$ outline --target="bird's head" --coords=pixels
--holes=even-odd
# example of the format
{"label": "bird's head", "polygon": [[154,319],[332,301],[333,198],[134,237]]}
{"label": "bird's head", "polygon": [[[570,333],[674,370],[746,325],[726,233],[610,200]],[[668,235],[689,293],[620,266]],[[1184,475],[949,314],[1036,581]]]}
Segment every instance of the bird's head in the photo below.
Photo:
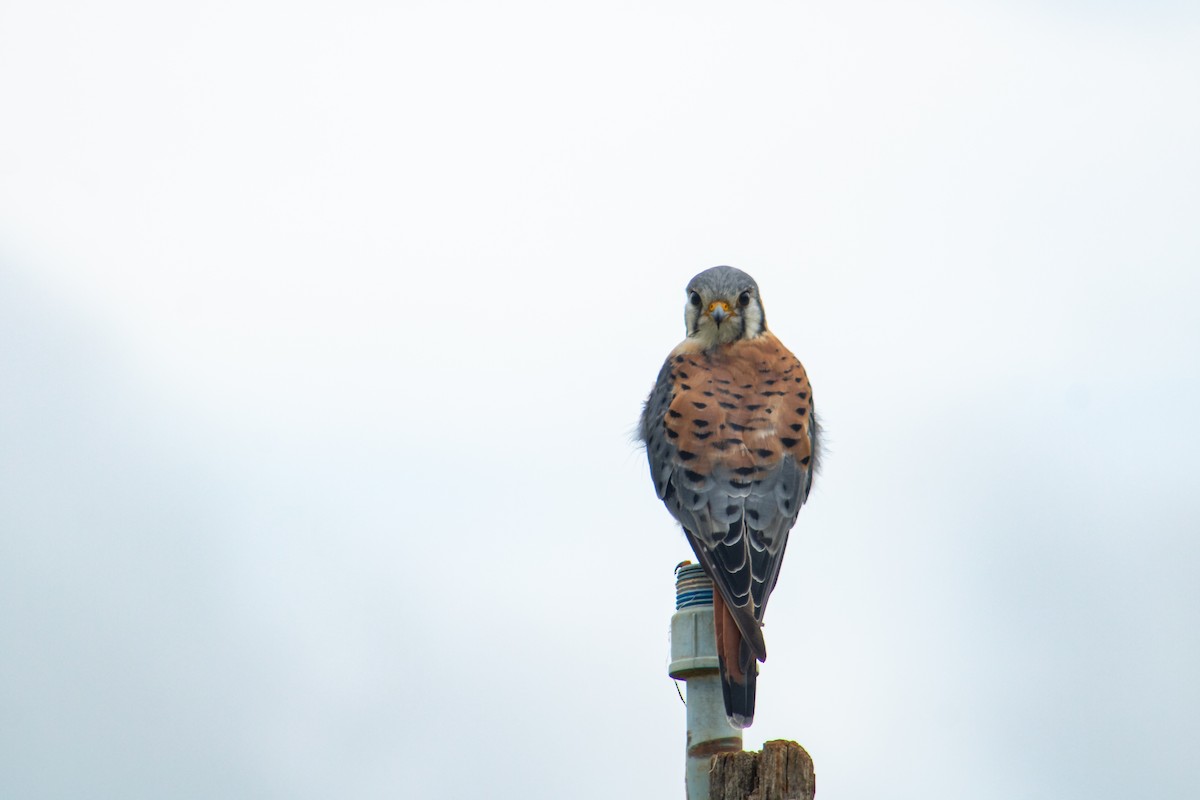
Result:
{"label": "bird's head", "polygon": [[717,266],[699,273],[688,283],[685,313],[688,336],[700,341],[705,349],[743,339],[753,339],[765,332],[765,317],[757,285],[753,278],[740,270],[727,266]]}

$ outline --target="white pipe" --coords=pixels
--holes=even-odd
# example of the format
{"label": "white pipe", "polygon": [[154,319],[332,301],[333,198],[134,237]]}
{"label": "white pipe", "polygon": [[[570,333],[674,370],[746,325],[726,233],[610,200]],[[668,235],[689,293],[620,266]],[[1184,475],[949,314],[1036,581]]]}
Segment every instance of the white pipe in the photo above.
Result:
{"label": "white pipe", "polygon": [[686,681],[687,735],[685,780],[688,800],[709,800],[709,772],[712,758],[716,753],[741,751],[742,747],[742,731],[729,724],[725,711],[716,655],[712,600],[712,583],[698,565],[685,562],[676,568],[676,612],[671,619],[671,659],[668,669],[671,678]]}

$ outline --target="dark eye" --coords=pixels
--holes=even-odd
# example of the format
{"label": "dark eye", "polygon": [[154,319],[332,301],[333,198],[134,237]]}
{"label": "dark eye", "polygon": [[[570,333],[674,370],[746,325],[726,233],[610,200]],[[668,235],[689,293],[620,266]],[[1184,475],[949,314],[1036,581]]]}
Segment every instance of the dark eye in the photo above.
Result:
{"label": "dark eye", "polygon": [[744,307],[748,305],[750,301],[750,295],[748,291],[741,293],[738,299],[738,302],[741,307]]}
{"label": "dark eye", "polygon": [[694,291],[690,293],[690,303],[694,306],[699,307],[701,304],[701,296],[696,292]]}

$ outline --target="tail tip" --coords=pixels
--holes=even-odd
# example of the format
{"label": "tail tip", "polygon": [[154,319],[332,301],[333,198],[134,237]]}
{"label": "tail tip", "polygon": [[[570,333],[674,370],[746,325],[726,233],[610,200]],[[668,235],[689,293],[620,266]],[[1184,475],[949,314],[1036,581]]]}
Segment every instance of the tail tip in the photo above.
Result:
{"label": "tail tip", "polygon": [[738,729],[748,728],[753,723],[756,701],[756,692],[757,666],[752,660],[748,669],[743,675],[741,681],[734,680],[727,674],[722,674],[722,686],[726,716],[731,726]]}
{"label": "tail tip", "polygon": [[744,729],[750,727],[753,722],[753,712],[748,715],[736,712],[727,715],[728,722],[733,727],[739,729]]}

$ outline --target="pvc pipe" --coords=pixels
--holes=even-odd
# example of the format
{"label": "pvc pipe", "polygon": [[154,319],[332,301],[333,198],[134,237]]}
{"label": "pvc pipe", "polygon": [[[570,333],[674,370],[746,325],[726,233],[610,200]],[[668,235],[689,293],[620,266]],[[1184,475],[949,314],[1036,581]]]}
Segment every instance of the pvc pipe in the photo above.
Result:
{"label": "pvc pipe", "polygon": [[729,723],[725,711],[716,651],[712,601],[713,584],[699,565],[684,562],[676,567],[676,611],[671,620],[671,659],[667,670],[673,679],[686,681],[687,734],[685,780],[688,800],[709,800],[709,771],[713,754],[743,750],[742,731]]}

